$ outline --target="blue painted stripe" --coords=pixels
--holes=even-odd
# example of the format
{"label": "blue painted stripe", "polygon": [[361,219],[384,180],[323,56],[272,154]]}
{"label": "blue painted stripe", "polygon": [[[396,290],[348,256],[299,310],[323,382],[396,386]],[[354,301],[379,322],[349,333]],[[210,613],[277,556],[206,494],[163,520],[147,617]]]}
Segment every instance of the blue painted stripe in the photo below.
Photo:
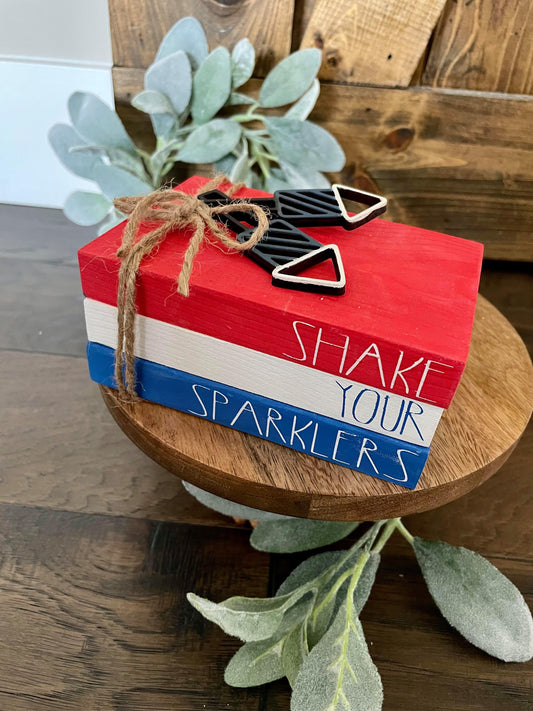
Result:
{"label": "blue painted stripe", "polygon": [[[408,443],[344,423],[216,382],[202,378],[146,360],[136,358],[136,371],[139,395],[146,399],[294,449],[411,489],[415,487],[429,454],[429,448]],[[110,387],[116,387],[114,376],[114,349],[90,341],[87,347],[90,375],[94,381]]]}

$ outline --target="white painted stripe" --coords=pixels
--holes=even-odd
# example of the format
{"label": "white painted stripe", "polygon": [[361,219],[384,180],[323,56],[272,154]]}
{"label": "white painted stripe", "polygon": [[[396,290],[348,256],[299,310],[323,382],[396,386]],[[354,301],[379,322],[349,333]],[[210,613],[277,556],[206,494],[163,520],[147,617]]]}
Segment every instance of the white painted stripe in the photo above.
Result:
{"label": "white painted stripe", "polygon": [[[135,356],[218,382],[340,421],[345,422],[404,441],[428,447],[444,409],[429,404],[417,402],[298,364],[294,363],[157,320],[138,315],[136,319]],[[85,299],[85,311],[88,339],[112,348],[116,348],[117,332],[117,308],[91,299]],[[399,425],[391,432],[400,412]]]}

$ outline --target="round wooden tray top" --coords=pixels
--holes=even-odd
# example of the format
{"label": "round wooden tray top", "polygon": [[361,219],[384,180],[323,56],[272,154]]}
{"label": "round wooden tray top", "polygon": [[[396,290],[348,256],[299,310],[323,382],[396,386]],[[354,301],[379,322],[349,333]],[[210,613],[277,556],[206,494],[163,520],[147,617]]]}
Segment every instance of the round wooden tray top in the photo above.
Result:
{"label": "round wooden tray top", "polygon": [[401,516],[438,507],[469,492],[494,474],[508,458],[527,424],[533,407],[533,368],[524,344],[509,322],[483,297],[479,296],[469,358],[466,369],[450,408],[444,413],[432,443],[429,459],[415,490],[410,490],[198,418],[144,401],[131,405],[119,402],[115,391],[101,386],[103,399],[120,427],[144,452],[171,472],[193,484],[214,494],[252,507],[288,515],[323,520],[373,520]]}

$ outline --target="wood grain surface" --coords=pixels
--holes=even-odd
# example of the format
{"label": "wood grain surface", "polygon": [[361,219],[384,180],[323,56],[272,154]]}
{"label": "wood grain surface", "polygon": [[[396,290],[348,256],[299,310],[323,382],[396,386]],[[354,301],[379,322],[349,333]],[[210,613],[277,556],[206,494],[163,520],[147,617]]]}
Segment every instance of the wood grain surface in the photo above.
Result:
{"label": "wood grain surface", "polygon": [[531,3],[521,0],[448,0],[434,36],[422,82],[433,86],[515,94],[533,94],[533,55],[531,48],[533,29],[533,14]]}
{"label": "wood grain surface", "polygon": [[[81,355],[84,345],[69,333],[77,321],[58,317],[45,342],[32,337],[37,320],[28,318],[33,302],[11,298],[12,282],[0,279],[0,303],[8,305],[19,332],[0,343],[2,375],[0,387],[0,532],[1,548],[0,585],[0,710],[5,711],[158,711],[289,711],[289,690],[286,681],[252,690],[231,689],[223,683],[223,669],[239,644],[199,616],[184,600],[189,589],[218,601],[234,593],[255,596],[271,593],[305,555],[266,556],[250,549],[247,529],[236,529],[233,521],[202,507],[184,491],[179,480],[150,460],[122,434],[104,407],[96,387],[88,381],[84,358],[68,354],[75,341]],[[385,686],[384,711],[530,711],[533,664],[501,664],[463,641],[443,620],[430,599],[412,555],[402,539],[393,537],[383,552],[381,568],[363,616],[365,633]],[[483,486],[437,510],[409,517],[405,523],[414,534],[469,547],[489,557],[522,591],[529,605],[533,605],[533,488],[531,484],[533,429],[531,423],[508,462]],[[0,206],[0,252],[5,263],[18,271],[21,289],[36,294],[52,278],[66,301],[79,299],[79,284],[65,269],[39,274],[47,280],[34,282],[37,264],[75,264],[75,249],[90,237],[87,231],[67,223],[58,211]],[[533,353],[533,268],[530,264],[485,264],[481,290],[509,318]],[[46,326],[57,305],[50,288],[41,290],[40,326]],[[18,342],[25,351],[1,350]]]}
{"label": "wood grain surface", "polygon": [[171,27],[183,17],[194,16],[200,21],[205,31],[210,49],[222,44],[231,50],[240,39],[248,36],[256,51],[256,76],[262,76],[290,52],[294,0],[255,0],[251,3],[244,0],[160,0],[109,0],[110,23],[114,64],[123,67],[148,67],[153,61],[161,40]]}
{"label": "wood grain surface", "polygon": [[422,3],[415,0],[375,0],[371,3],[361,0],[335,0],[316,0],[301,43],[301,47],[317,47],[323,51],[323,60],[319,75],[321,79],[354,84],[371,84],[379,86],[408,86],[420,59],[423,55],[432,32],[444,6],[446,0],[432,0]]}
{"label": "wood grain surface", "polygon": [[501,314],[481,296],[478,303],[469,357],[463,378],[450,407],[444,414],[434,437],[428,461],[416,489],[411,491],[394,484],[378,480],[329,462],[312,459],[305,455],[224,427],[145,401],[136,404],[122,403],[114,390],[101,387],[104,399],[117,423],[140,448],[170,471],[215,494],[247,505],[284,514],[319,519],[344,520],[373,520],[405,515],[437,507],[466,493],[483,482],[498,470],[510,454],[526,426],[533,408],[533,368],[526,349],[517,333]]}
{"label": "wood grain surface", "polygon": [[[320,97],[310,118],[325,127],[341,142],[346,154],[346,168],[340,176],[332,176],[344,183],[383,194],[389,198],[387,216],[393,220],[484,242],[486,258],[533,261],[533,164],[531,160],[533,141],[529,127],[533,122],[533,98],[513,96],[503,99],[495,95],[413,87],[403,90],[329,84],[322,84]],[[113,77],[119,108],[127,125],[136,136],[146,136],[146,119],[133,109],[127,109],[124,103],[142,88],[142,70],[114,69]],[[259,85],[255,80],[250,82],[250,91],[256,91]]]}

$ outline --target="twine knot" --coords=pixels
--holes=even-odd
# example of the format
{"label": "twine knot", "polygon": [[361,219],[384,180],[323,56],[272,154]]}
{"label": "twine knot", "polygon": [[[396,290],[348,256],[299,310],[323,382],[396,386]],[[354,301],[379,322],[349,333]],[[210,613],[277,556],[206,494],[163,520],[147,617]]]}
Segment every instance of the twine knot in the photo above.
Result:
{"label": "twine knot", "polygon": [[[252,248],[261,240],[268,228],[268,217],[264,209],[245,200],[224,205],[209,206],[194,195],[170,189],[159,189],[145,196],[115,198],[114,205],[119,211],[129,216],[117,255],[121,260],[117,298],[118,316],[117,346],[115,356],[115,378],[121,398],[126,401],[138,400],[135,390],[135,353],[136,280],[142,259],[150,254],[162,243],[169,233],[179,230],[192,231],[176,283],[178,292],[186,298],[189,294],[189,283],[195,257],[204,240],[220,243],[232,251],[240,252]],[[254,215],[257,225],[249,239],[242,243],[230,236],[222,224],[215,219],[216,215],[245,211]],[[228,182],[225,176],[218,176],[199,189],[201,193],[220,188],[221,183]],[[143,224],[153,224],[153,228],[137,239],[138,229]],[[243,185],[235,185],[226,193],[230,196]]]}

